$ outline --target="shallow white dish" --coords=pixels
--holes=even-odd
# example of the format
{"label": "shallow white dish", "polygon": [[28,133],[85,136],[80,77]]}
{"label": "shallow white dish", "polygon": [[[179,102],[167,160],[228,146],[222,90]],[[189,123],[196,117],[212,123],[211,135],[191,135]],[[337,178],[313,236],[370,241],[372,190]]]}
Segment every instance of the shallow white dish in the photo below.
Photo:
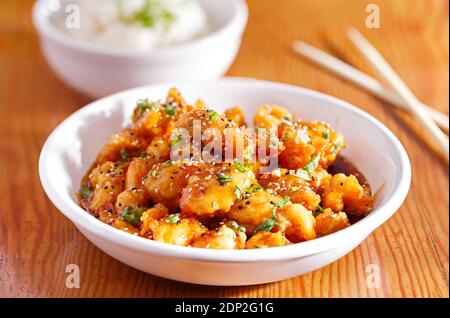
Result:
{"label": "shallow white dish", "polygon": [[[248,79],[226,78],[220,80],[165,84],[137,88],[119,93],[97,101],[77,111],[58,126],[49,137],[42,150],[39,165],[40,178],[46,193],[58,209],[92,242],[106,253],[124,263],[154,275],[186,282],[211,285],[245,285],[263,283],[285,279],[315,270],[340,258],[356,247],[373,231],[393,215],[403,202],[409,190],[411,175],[410,163],[404,148],[398,140],[386,127],[373,117],[341,100],[314,91],[293,86]],[[329,122],[346,137],[348,146],[343,152],[366,176],[373,190],[382,189],[372,212],[362,220],[346,229],[319,239],[283,247],[249,250],[212,250],[174,246],[134,236],[116,229],[99,221],[77,205],[75,195],[81,179],[112,132],[119,130],[130,122],[129,118],[137,100],[146,97],[157,99],[165,96],[168,88],[173,86],[178,87],[186,99],[193,102],[199,96],[218,111],[238,104],[246,110],[247,118],[251,118],[257,106],[266,103],[273,103],[287,107],[298,117],[308,120],[323,120]]]}
{"label": "shallow white dish", "polygon": [[154,83],[177,80],[200,80],[216,78],[224,74],[230,66],[238,52],[248,16],[248,10],[244,0],[223,0],[219,1],[199,0],[206,12],[212,27],[210,33],[198,39],[176,46],[154,49],[148,52],[128,51],[100,47],[72,37],[60,30],[52,23],[51,19],[56,13],[66,18],[65,7],[59,3],[63,0],[37,0],[33,9],[33,22],[38,33],[42,50],[48,62],[57,75],[72,88],[89,96],[97,98],[129,88]]}

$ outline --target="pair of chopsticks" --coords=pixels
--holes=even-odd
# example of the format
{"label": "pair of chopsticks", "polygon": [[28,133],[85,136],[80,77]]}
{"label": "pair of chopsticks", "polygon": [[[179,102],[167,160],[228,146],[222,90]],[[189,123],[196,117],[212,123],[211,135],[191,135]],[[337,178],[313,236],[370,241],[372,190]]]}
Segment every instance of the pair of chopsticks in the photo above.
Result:
{"label": "pair of chopsticks", "polygon": [[449,117],[427,105],[421,103],[387,62],[382,56],[359,31],[354,28],[350,28],[347,34],[350,39],[383,80],[388,84],[390,90],[386,89],[380,82],[364,73],[328,54],[303,42],[298,40],[293,43],[293,49],[301,55],[315,62],[330,71],[367,90],[379,98],[384,100],[393,105],[408,111],[423,127],[433,139],[439,147],[447,162],[449,161],[449,138],[439,129],[438,125],[443,129],[449,131]]}

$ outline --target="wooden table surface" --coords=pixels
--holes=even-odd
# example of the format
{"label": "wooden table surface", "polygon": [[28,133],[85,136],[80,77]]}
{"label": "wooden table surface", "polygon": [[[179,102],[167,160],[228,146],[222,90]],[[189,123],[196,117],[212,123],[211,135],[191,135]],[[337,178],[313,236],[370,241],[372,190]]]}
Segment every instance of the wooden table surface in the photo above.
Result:
{"label": "wooden table surface", "polygon": [[[0,161],[0,297],[107,297],[409,297],[448,297],[448,258],[449,222],[448,167],[436,158],[416,133],[420,132],[411,120],[370,95],[294,55],[289,48],[292,39],[300,38],[329,52],[372,74],[371,70],[345,37],[345,28],[350,25],[358,26],[391,63],[421,100],[448,114],[449,94],[449,32],[448,1],[403,0],[375,1],[353,0],[249,0],[250,18],[239,55],[227,74],[289,83],[310,88],[333,95],[357,105],[383,122],[397,135],[410,155],[413,176],[411,189],[406,201],[399,211],[356,249],[338,261],[312,273],[276,283],[244,287],[207,287],[174,282],[146,274],[118,262],[95,247],[50,203],[41,187],[37,172],[38,156],[45,139],[55,126],[71,113],[89,101],[67,87],[51,72],[40,51],[36,35],[31,23],[32,0],[0,0]],[[373,2],[379,4],[381,20],[380,29],[365,29],[366,5]],[[69,289],[65,287],[66,266],[73,263],[80,266],[81,284],[79,289]],[[371,263],[379,267],[381,275],[381,285],[376,289],[366,283]]]}

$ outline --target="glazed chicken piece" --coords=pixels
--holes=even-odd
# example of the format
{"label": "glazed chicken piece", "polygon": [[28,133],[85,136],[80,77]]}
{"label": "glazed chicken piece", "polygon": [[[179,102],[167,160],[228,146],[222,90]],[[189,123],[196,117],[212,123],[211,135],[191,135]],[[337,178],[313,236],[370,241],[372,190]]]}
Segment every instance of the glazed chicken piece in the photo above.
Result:
{"label": "glazed chicken piece", "polygon": [[124,167],[112,162],[108,161],[95,167],[90,174],[88,178],[93,190],[92,198],[89,203],[89,208],[90,212],[97,216],[106,215],[114,212],[114,207],[118,194],[122,192],[124,188],[125,178]]}
{"label": "glazed chicken piece", "polygon": [[241,249],[245,248],[246,236],[244,232],[239,230],[235,228],[230,227],[224,224],[220,226],[217,230],[211,230],[205,233],[199,238],[194,241],[192,245],[193,247],[215,249]]}
{"label": "glazed chicken piece", "polygon": [[118,195],[115,207],[117,213],[121,214],[129,207],[135,209],[146,206],[148,199],[148,195],[144,189],[142,182],[148,173],[153,164],[145,158],[137,157],[132,159],[129,165],[126,173],[125,184],[125,190]]}
{"label": "glazed chicken piece", "polygon": [[254,126],[257,128],[263,128],[269,130],[273,128],[277,129],[281,123],[285,121],[292,122],[294,119],[293,115],[286,109],[280,106],[267,104],[268,105],[263,105],[258,108],[254,117]]}
{"label": "glazed chicken piece", "polygon": [[173,88],[169,90],[169,91],[165,101],[154,102],[147,100],[139,100],[133,114],[133,121],[135,129],[139,134],[154,138],[157,137],[168,139],[171,131],[176,127],[176,123],[182,115],[187,113],[195,109],[195,107],[187,104],[177,89]]}
{"label": "glazed chicken piece", "polygon": [[237,107],[233,107],[226,110],[225,111],[224,113],[226,117],[234,122],[238,127],[247,125],[246,124],[245,117],[243,109],[241,107],[235,106]]}
{"label": "glazed chicken piece", "polygon": [[154,164],[165,162],[170,159],[170,146],[168,141],[163,138],[159,137],[155,137],[150,143],[147,147],[145,151],[140,155],[143,157],[149,162],[151,166],[156,165]]}
{"label": "glazed chicken piece", "polygon": [[251,184],[256,182],[255,176],[252,170],[249,169],[240,171],[236,165],[230,163],[218,165],[205,164],[197,169],[189,178],[187,186],[183,189],[180,204],[181,211],[187,214],[193,214],[199,216],[205,215],[210,216],[217,214],[227,213],[238,198]]}
{"label": "glazed chicken piece", "polygon": [[316,238],[315,226],[316,224],[315,219],[311,211],[307,210],[303,205],[299,204],[294,204],[288,203],[277,210],[277,218],[278,230],[282,231],[289,240],[294,243],[311,240]]}
{"label": "glazed chicken piece", "polygon": [[[227,118],[225,115],[221,114],[216,111],[209,109],[202,109],[200,110],[196,110],[183,114],[179,119],[177,123],[176,127],[180,129],[186,129],[191,137],[194,135],[194,128],[201,128],[201,132],[206,132],[209,130],[215,130],[222,133],[225,129],[233,127],[237,127],[236,123],[232,120]],[[202,140],[203,144],[211,141],[213,139],[210,138]],[[195,127],[196,122],[200,124],[200,127]]]}
{"label": "glazed chicken piece", "polygon": [[151,238],[156,241],[182,246],[189,246],[196,240],[209,230],[194,218],[179,218],[178,214],[171,214],[161,220],[151,219],[147,222],[147,229],[146,234],[151,233]]}
{"label": "glazed chicken piece", "polygon": [[101,164],[107,161],[126,161],[127,159],[137,155],[147,146],[149,140],[143,136],[137,133],[134,128],[127,128],[121,132],[117,132],[113,134],[97,156],[96,163]]}
{"label": "glazed chicken piece", "polygon": [[322,196],[323,206],[325,208],[329,208],[335,212],[345,211],[350,214],[361,216],[364,215],[371,210],[373,204],[374,198],[371,196],[369,188],[361,186],[355,176],[352,175],[348,176],[341,173],[334,175],[329,185],[325,190]]}
{"label": "glazed chicken piece", "polygon": [[345,212],[340,212],[334,213],[331,209],[327,208],[323,212],[316,216],[316,225],[315,230],[318,236],[324,236],[338,231],[350,226],[349,221]]}
{"label": "glazed chicken piece", "polygon": [[330,125],[322,122],[308,122],[304,121],[292,122],[286,122],[280,124],[279,129],[279,137],[282,142],[285,149],[280,153],[279,160],[281,167],[294,170],[299,169],[306,169],[311,174],[318,168],[328,168],[334,161],[340,152],[345,146],[343,135],[333,130]]}
{"label": "glazed chicken piece", "polygon": [[272,190],[278,195],[283,197],[288,196],[292,202],[301,204],[311,211],[315,210],[319,204],[321,199],[320,196],[316,193],[311,185],[311,178],[307,172],[305,171],[301,173],[296,171],[279,168],[269,173],[262,174],[258,176],[258,181],[264,188]]}
{"label": "glazed chicken piece", "polygon": [[286,238],[282,232],[271,233],[271,232],[260,231],[254,235],[247,241],[246,246],[247,249],[264,248],[271,247],[284,246],[290,244],[289,240]]}
{"label": "glazed chicken piece", "polygon": [[[124,160],[137,156],[158,136],[158,140],[165,140],[166,145],[172,130],[176,127],[176,123],[180,116],[194,109],[194,107],[186,104],[180,93],[175,89],[170,89],[165,102],[153,102],[146,100],[139,100],[134,110],[132,119],[134,125],[119,132],[114,133],[98,155],[96,162],[101,163],[108,161],[113,161]],[[159,152],[157,157],[165,157],[168,153]],[[151,153],[153,148],[146,150]],[[155,163],[160,161],[157,159]]]}
{"label": "glazed chicken piece", "polygon": [[293,204],[289,201],[289,197],[282,198],[273,194],[265,190],[258,190],[236,202],[227,216],[246,228],[246,232],[249,236],[257,233],[261,231],[266,232],[271,232],[275,230],[285,233],[289,241],[294,242],[298,242],[312,239],[316,237],[314,228],[315,224],[315,220],[311,212],[300,204]]}
{"label": "glazed chicken piece", "polygon": [[150,230],[150,225],[156,220],[160,220],[168,216],[169,212],[166,206],[162,205],[164,204],[157,203],[151,208],[144,211],[140,218],[141,223],[140,224],[140,234],[141,236],[150,238],[152,235],[151,228]]}
{"label": "glazed chicken piece", "polygon": [[254,184],[247,192],[250,191],[250,194],[246,194],[232,206],[230,211],[227,215],[228,218],[235,221],[240,225],[246,227],[246,234],[250,236],[254,234],[257,227],[267,221],[272,219],[275,213],[276,205],[277,202],[281,201],[281,198],[263,189],[258,185]]}
{"label": "glazed chicken piece", "polygon": [[152,168],[143,182],[145,190],[147,191],[150,199],[156,203],[161,203],[168,207],[170,211],[176,211],[179,205],[183,189],[188,185],[188,180],[192,173],[198,169],[197,163],[188,161],[181,161],[173,162],[169,160],[163,163],[157,164]]}
{"label": "glazed chicken piece", "polygon": [[171,133],[172,154],[181,159],[193,158],[197,161],[204,161],[210,163],[214,161],[222,161],[225,157],[225,131],[230,128],[237,127],[235,123],[224,115],[210,109],[197,109],[181,116],[177,123],[177,128]]}

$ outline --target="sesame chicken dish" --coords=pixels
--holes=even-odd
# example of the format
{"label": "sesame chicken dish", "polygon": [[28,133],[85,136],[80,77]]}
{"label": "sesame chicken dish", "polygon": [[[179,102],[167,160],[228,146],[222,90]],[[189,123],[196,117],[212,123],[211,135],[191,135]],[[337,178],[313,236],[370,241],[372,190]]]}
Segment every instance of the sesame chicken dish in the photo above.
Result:
{"label": "sesame chicken dish", "polygon": [[177,89],[171,88],[163,101],[139,100],[132,114],[132,124],[121,131],[114,133],[100,151],[93,165],[82,180],[77,196],[80,206],[102,222],[134,235],[161,242],[182,246],[217,249],[249,249],[282,246],[310,240],[336,232],[349,226],[371,211],[374,201],[370,187],[363,175],[345,158],[340,155],[345,146],[345,137],[326,123],[319,121],[311,122],[298,119],[285,108],[275,105],[262,105],[256,111],[252,125],[249,125],[242,109],[236,105],[222,113],[212,110],[201,99],[192,104],[187,103]]}

